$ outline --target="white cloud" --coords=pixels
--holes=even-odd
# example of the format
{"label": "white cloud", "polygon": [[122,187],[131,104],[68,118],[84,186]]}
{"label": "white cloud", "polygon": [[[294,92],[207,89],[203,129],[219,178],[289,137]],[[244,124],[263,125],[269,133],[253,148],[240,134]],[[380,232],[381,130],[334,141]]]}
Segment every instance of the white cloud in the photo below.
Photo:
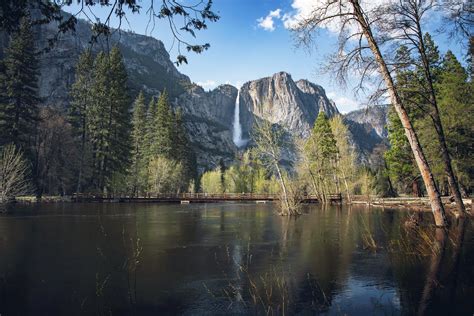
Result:
{"label": "white cloud", "polygon": [[275,23],[274,19],[279,19],[281,16],[281,9],[275,9],[277,10],[270,11],[268,15],[265,17],[260,17],[257,21],[258,23],[258,27],[270,32],[275,30]]}
{"label": "white cloud", "polygon": [[353,99],[349,98],[348,97],[339,95],[335,92],[328,92],[327,95],[328,98],[333,100],[335,103],[338,109],[341,113],[346,113],[355,110],[359,108],[359,102]]}
{"label": "white cloud", "polygon": [[280,16],[281,12],[281,9],[277,9],[273,11],[270,11],[270,12],[268,16],[278,18],[280,18],[281,14]]}
{"label": "white cloud", "polygon": [[216,87],[217,85],[216,81],[212,80],[207,80],[203,82],[197,82],[197,84],[205,89],[212,89]]}

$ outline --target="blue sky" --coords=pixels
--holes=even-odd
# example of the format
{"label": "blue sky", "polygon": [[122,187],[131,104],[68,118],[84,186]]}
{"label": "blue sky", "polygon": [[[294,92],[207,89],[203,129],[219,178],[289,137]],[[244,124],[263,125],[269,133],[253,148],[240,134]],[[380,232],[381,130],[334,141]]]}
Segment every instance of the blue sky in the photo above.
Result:
{"label": "blue sky", "polygon": [[[191,80],[202,85],[206,89],[211,89],[220,84],[227,83],[238,86],[247,81],[269,76],[280,71],[285,71],[291,74],[294,80],[307,79],[324,87],[328,96],[334,100],[340,111],[345,112],[362,107],[364,96],[355,96],[351,82],[345,90],[337,84],[331,74],[325,74],[322,70],[328,55],[336,50],[336,35],[327,30],[321,30],[316,43],[317,48],[309,50],[295,45],[294,35],[284,26],[309,3],[315,0],[214,0],[213,10],[221,16],[218,22],[209,24],[207,30],[197,32],[195,43],[211,43],[211,48],[202,54],[187,53],[189,64],[179,66],[179,71],[189,76]],[[139,34],[146,34],[148,19],[144,11],[139,14],[127,14],[129,23],[122,24],[122,29],[130,29]],[[169,50],[172,45],[172,36],[166,21],[158,20],[155,28],[151,35],[161,40]],[[442,52],[449,48],[459,52],[458,44],[449,42],[444,38],[435,38]],[[96,7],[93,12],[103,20],[108,9]],[[77,12],[78,7],[74,5],[65,9],[72,13]],[[175,60],[177,53],[176,47],[170,51],[171,59]],[[148,0],[141,3],[144,8],[148,7]],[[151,34],[149,27],[147,35]],[[155,1],[156,5],[161,1]]]}

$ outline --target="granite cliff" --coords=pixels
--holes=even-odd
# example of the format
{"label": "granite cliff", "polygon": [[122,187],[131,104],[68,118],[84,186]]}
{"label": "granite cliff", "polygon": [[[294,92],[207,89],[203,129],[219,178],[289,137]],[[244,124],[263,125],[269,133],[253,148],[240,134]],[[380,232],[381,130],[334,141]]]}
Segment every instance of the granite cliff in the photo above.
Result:
{"label": "granite cliff", "polygon": [[[216,167],[221,159],[228,165],[232,162],[238,150],[232,140],[232,130],[235,103],[238,93],[238,89],[230,85],[222,85],[211,91],[206,91],[178,71],[161,41],[151,37],[123,31],[116,31],[106,42],[103,38],[92,46],[93,53],[118,44],[122,52],[128,73],[132,99],[141,89],[148,97],[157,96],[166,88],[173,106],[181,108],[185,117],[186,127],[201,170]],[[244,139],[251,139],[252,126],[256,120],[266,120],[285,127],[290,134],[307,137],[319,113],[323,111],[330,117],[339,113],[335,103],[327,98],[325,91],[322,87],[305,79],[294,81],[287,72],[278,72],[271,76],[247,82],[241,87],[239,96],[240,118]],[[39,92],[43,104],[67,108],[70,101],[68,92],[74,80],[74,71],[77,60],[82,51],[90,46],[91,32],[89,23],[78,20],[75,33],[61,34],[53,49],[44,52],[48,39],[55,35],[57,28],[55,24],[44,25],[35,29],[38,47],[42,52],[40,56],[40,65]],[[386,140],[386,107],[355,111],[345,115],[345,119],[349,126],[353,145],[359,153],[359,161],[366,162],[374,148]],[[0,45],[0,57],[7,42],[3,36]]]}

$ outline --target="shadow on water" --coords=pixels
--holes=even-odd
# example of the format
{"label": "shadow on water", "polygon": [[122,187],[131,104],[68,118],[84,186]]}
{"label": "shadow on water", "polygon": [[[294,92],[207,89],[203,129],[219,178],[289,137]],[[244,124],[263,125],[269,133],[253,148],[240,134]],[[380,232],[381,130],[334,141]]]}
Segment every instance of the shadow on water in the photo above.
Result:
{"label": "shadow on water", "polygon": [[473,225],[469,220],[456,222],[449,231],[432,229],[430,213],[420,217],[394,209],[379,210],[359,207],[331,206],[322,208],[316,205],[305,207],[304,215],[295,219],[274,215],[273,205],[237,204],[146,205],[142,204],[56,204],[28,207],[19,205],[12,213],[0,215],[0,315],[149,314],[348,314],[352,315],[385,314],[473,315],[474,278]]}

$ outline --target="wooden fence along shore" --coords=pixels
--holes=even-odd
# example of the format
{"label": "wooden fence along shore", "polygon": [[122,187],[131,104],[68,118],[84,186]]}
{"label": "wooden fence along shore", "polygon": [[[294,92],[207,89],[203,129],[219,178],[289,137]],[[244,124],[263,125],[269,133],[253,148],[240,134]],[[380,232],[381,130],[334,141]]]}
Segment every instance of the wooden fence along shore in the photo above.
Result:
{"label": "wooden fence along shore", "polygon": [[[73,195],[72,200],[79,202],[134,202],[155,203],[162,202],[187,203],[206,203],[232,201],[244,201],[267,202],[278,200],[278,195],[274,194],[233,193],[214,194],[204,193],[183,193],[179,194],[160,194],[143,197],[106,197],[95,195],[87,195],[81,194]],[[318,199],[316,195],[305,195],[301,198],[303,203],[317,203]],[[341,194],[332,194],[327,197],[329,201],[338,203],[343,201]]]}
{"label": "wooden fence along shore", "polygon": [[[183,193],[181,194],[164,194],[136,197],[123,196],[119,197],[105,197],[100,195],[86,194],[75,194],[72,196],[45,196],[40,201],[45,203],[52,202],[107,202],[152,203],[164,203],[162,202],[187,204],[190,203],[198,203],[237,202],[239,201],[246,202],[264,203],[278,200],[278,195],[274,194],[231,193],[216,194],[202,193]],[[407,197],[383,198],[375,196],[359,195],[353,195],[351,198],[351,204],[358,205],[368,205],[378,207],[399,208],[399,207],[429,210],[430,206],[428,197]],[[327,199],[332,203],[347,203],[345,195],[337,194],[330,194]],[[302,199],[302,203],[318,203],[319,201],[316,195],[303,195]],[[40,202],[33,197],[18,197],[16,201],[21,202],[31,203]],[[448,207],[455,206],[450,197],[442,197],[443,204]],[[464,198],[463,201],[466,207],[472,210],[472,198]]]}

